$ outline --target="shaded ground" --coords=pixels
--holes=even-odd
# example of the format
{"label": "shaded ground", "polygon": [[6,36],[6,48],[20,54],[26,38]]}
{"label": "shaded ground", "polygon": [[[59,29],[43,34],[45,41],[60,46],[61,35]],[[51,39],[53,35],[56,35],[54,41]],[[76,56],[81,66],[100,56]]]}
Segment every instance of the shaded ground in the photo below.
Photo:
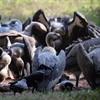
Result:
{"label": "shaded ground", "polygon": [[[0,94],[2,94],[2,92],[6,92],[7,95],[11,95],[14,94],[10,91],[9,86],[9,84],[7,84],[11,81],[9,80],[6,81],[2,83],[0,83],[0,91],[1,93]],[[90,87],[86,80],[85,80],[83,76],[80,78],[79,85],[78,89],[80,90],[89,89],[90,89]],[[74,76],[70,76],[70,80],[75,86],[76,80],[75,82],[75,77]],[[26,92],[30,92],[30,90],[28,91],[24,91]]]}
{"label": "shaded ground", "polygon": [[[90,89],[90,87],[86,80],[84,79],[80,79],[79,84],[79,89]],[[71,80],[75,85],[76,81],[74,80]]]}
{"label": "shaded ground", "polygon": [[[81,74],[78,86],[80,90],[81,89],[90,89],[90,86],[89,85],[82,74]],[[70,82],[71,80],[74,85],[76,84],[76,82],[75,77],[72,75],[70,75]]]}

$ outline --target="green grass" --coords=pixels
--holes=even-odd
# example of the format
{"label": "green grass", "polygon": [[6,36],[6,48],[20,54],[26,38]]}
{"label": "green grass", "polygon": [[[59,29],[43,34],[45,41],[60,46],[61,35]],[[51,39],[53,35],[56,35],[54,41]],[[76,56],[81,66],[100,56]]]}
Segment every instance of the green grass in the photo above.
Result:
{"label": "green grass", "polygon": [[99,25],[100,25],[100,8],[99,3],[100,5],[100,0],[0,0],[0,12],[3,17],[3,20],[7,20],[13,18],[17,18],[21,20],[23,23],[28,17],[32,17],[32,16],[37,10],[41,8],[42,9],[43,9],[47,17],[56,16],[62,16],[69,15],[73,16],[73,12],[75,11],[79,11],[85,15],[87,19],[96,23]]}
{"label": "green grass", "polygon": [[89,90],[77,90],[79,91],[67,92],[55,92],[51,93],[51,92],[46,93],[34,92],[36,93],[27,92],[23,92],[23,94],[18,94],[18,93],[14,96],[12,92],[10,93],[1,93],[0,98],[0,100],[13,100],[11,99],[16,100],[99,100],[100,96],[100,90],[93,90],[95,91]]}

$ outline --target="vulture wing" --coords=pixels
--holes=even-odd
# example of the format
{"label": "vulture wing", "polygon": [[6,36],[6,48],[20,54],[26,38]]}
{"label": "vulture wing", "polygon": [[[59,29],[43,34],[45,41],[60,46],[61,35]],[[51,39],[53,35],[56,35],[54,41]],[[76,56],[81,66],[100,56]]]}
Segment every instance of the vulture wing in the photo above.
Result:
{"label": "vulture wing", "polygon": [[58,81],[62,74],[64,70],[65,66],[65,52],[63,51],[61,51],[58,56],[56,55],[52,55],[51,53],[51,57],[49,54],[49,58],[50,59],[46,58],[47,61],[45,64],[44,62],[45,66],[47,62],[47,67],[48,65],[49,69],[51,67],[51,71],[50,69],[45,70],[45,74],[47,75],[42,82],[38,85],[38,90],[40,91],[44,91],[42,90],[47,91],[53,90],[52,89]]}
{"label": "vulture wing", "polygon": [[29,17],[22,25],[22,31],[24,31],[25,27],[31,23],[31,18]]}
{"label": "vulture wing", "polygon": [[44,25],[45,25],[46,28],[49,29],[49,23],[45,15],[43,10],[41,9],[39,9],[34,15],[32,19],[32,21],[36,21],[42,23]]}
{"label": "vulture wing", "polygon": [[[34,15],[32,19],[32,22],[35,23],[32,28],[32,35],[34,36],[38,43],[44,46],[46,46],[45,38],[49,30],[49,22],[48,22],[46,17],[43,11],[44,10],[39,9]],[[31,25],[30,24],[30,26],[31,26]]]}
{"label": "vulture wing", "polygon": [[41,55],[42,49],[42,47],[40,46],[38,47],[37,48],[34,55],[33,59],[32,68],[32,72],[36,71],[38,69],[39,65],[38,57],[40,53]]}
{"label": "vulture wing", "polygon": [[77,52],[77,60],[80,68],[85,77],[89,84],[92,88],[95,88],[95,68],[94,68],[92,59],[90,58],[88,53],[86,51],[83,45],[80,43],[79,46],[79,48]]}
{"label": "vulture wing", "polygon": [[33,53],[32,48],[30,43],[26,37],[23,37],[23,39],[25,46],[25,52],[27,57],[24,58],[27,59],[28,63],[29,61],[30,67],[30,73],[32,73],[32,65]]}

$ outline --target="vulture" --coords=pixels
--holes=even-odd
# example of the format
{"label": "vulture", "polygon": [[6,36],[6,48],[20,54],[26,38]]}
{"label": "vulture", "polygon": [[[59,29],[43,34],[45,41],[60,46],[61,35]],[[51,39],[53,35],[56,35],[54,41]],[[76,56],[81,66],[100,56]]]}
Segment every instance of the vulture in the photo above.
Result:
{"label": "vulture", "polygon": [[[31,74],[32,72],[32,62],[33,56],[32,47],[31,47],[29,42],[27,38],[25,37],[23,37],[23,43],[21,43],[17,42],[12,44],[8,36],[4,37],[6,38],[6,43],[7,41],[5,48],[6,49],[1,49],[0,47],[0,56],[1,54],[0,58],[1,56],[0,61],[0,82],[2,82],[1,84],[5,85],[6,84],[9,89],[9,85],[8,82],[11,81],[11,82],[20,78]],[[4,91],[8,88],[1,87],[2,91]]]}
{"label": "vulture", "polygon": [[37,85],[42,81],[45,75],[46,74],[42,71],[37,71],[29,75],[19,79],[14,82],[11,82],[9,88],[10,86],[10,91],[11,89],[14,93],[15,96],[16,92],[22,93],[24,91],[28,89],[28,87],[33,87],[32,91],[33,93],[34,89],[37,89]]}
{"label": "vulture", "polygon": [[80,68],[85,77],[85,78],[91,87],[93,89],[94,89],[99,86],[100,86],[100,54],[99,56],[100,52],[100,44],[95,46],[95,45],[90,47],[90,49],[91,50],[87,51],[86,50],[83,45],[83,44],[80,43],[79,46],[77,53],[77,60]]}
{"label": "vulture", "polygon": [[36,39],[35,41],[34,37],[31,37],[21,33],[22,32],[13,31],[15,30],[11,30],[8,32],[6,32],[2,34],[0,34],[0,47],[4,48],[5,50],[6,40],[7,35],[10,39],[11,43],[13,43],[18,42],[23,43],[23,37],[27,38],[32,48],[33,52],[34,52],[36,48],[35,43],[36,45]]}
{"label": "vulture", "polygon": [[23,37],[23,43],[16,42],[16,43],[11,44],[11,42],[9,38],[9,37],[6,38],[7,42],[7,46],[5,50],[10,56],[12,60],[9,66],[9,68],[11,71],[15,79],[18,78],[20,78],[21,77],[29,74],[32,73],[32,62],[33,54],[32,49],[29,42],[27,38]]}
{"label": "vulture", "polygon": [[[16,83],[18,88],[18,86],[20,87],[24,87],[23,84],[19,83],[22,82],[23,79],[25,79],[25,81],[24,81],[27,85],[29,88],[30,86],[33,87],[30,85],[28,85],[32,83],[34,84],[32,84],[34,89],[35,87],[37,91],[51,91],[52,89],[56,84],[60,78],[64,70],[65,64],[65,55],[64,51],[60,50],[62,51],[57,55],[56,56],[56,52],[54,48],[50,47],[44,47],[43,49],[39,46],[36,51],[37,53],[37,50],[41,52],[40,53],[36,55],[38,55],[37,59],[38,57],[38,61],[37,63],[38,69],[28,76],[26,76],[26,80],[24,77],[19,81],[21,82],[17,81],[14,85],[13,83],[13,88],[15,87],[16,89]],[[38,76],[38,73],[35,77],[34,74],[39,72],[41,71],[43,72],[43,76],[42,78],[41,74]],[[37,79],[38,77],[41,78],[37,81]],[[39,83],[34,83],[35,80],[35,82],[37,82]],[[12,87],[11,84],[10,87]],[[39,80],[42,79],[41,81]]]}
{"label": "vulture", "polygon": [[88,25],[88,32],[91,37],[99,38],[100,36],[100,26],[97,26],[94,22],[90,22],[89,20]]}
{"label": "vulture", "polygon": [[[76,44],[73,44],[68,47],[67,46],[65,50],[66,56],[66,63],[65,70],[64,70],[66,73],[73,74],[76,76],[76,87],[78,87],[78,85],[79,77],[82,71],[79,66],[78,60],[81,58],[77,58],[77,54],[79,46],[79,43]],[[86,50],[87,52],[91,46],[98,45],[100,44],[100,38],[95,38],[87,40],[81,42]]]}
{"label": "vulture", "polygon": [[[62,39],[60,35],[57,33],[53,32],[49,32],[46,37],[46,40],[45,40],[48,46],[53,47],[53,49],[54,51],[54,48],[58,48],[61,44],[62,43]],[[39,66],[37,66],[38,64],[38,57],[37,59],[38,55],[39,53],[40,55],[41,50],[39,49],[38,48],[35,52],[34,58],[33,61],[33,68],[32,66],[33,70],[33,71],[38,69]]]}
{"label": "vulture", "polygon": [[[52,36],[52,31],[51,34],[50,32],[46,38],[46,41],[48,45],[49,46],[46,46],[42,48],[41,46],[37,47],[37,49],[36,49],[33,61],[33,69],[32,74],[31,74],[28,76],[26,76],[27,78],[25,83],[29,86],[28,84],[31,84],[31,82],[34,82],[37,77],[37,75],[35,79],[34,77],[34,73],[37,73],[41,71],[43,73],[45,73],[41,76],[38,77],[42,77],[42,76],[44,77],[40,79],[42,79],[41,82],[36,81],[38,82],[38,84],[36,83],[33,84],[33,88],[36,88],[37,91],[52,91],[52,89],[56,84],[59,80],[63,73],[65,66],[65,53],[62,49],[58,55],[56,51],[54,48],[55,47],[57,42],[56,42],[55,42],[57,38],[57,41],[58,41],[59,35],[58,36],[56,32],[56,35],[53,37],[51,37],[55,39],[48,39],[48,37]],[[18,81],[17,80],[16,84],[13,84],[13,88],[14,86],[15,88],[17,83],[17,88],[18,86],[23,87],[21,83]],[[54,44],[53,46],[49,43],[47,42],[52,42]],[[28,77],[32,76],[33,74],[33,78],[29,78],[28,80]],[[20,81],[21,81],[24,79],[22,78]]]}
{"label": "vulture", "polygon": [[[95,37],[96,33],[91,31],[93,28],[95,32],[95,30],[91,24],[92,28],[90,31],[90,25],[88,21],[86,19],[84,15],[83,15],[79,12],[74,12],[74,17],[72,18],[67,17],[61,18],[57,17],[59,18],[53,18],[47,19],[45,15],[43,10],[39,9],[34,15],[32,20],[33,22],[29,25],[28,25],[24,31],[28,34],[32,36],[33,34],[34,38],[38,41],[37,42],[43,46],[46,46],[47,44],[45,40],[46,36],[49,32],[59,33],[62,39],[62,41],[61,45],[57,48],[55,48],[58,53],[59,53],[61,49],[66,50],[66,66],[65,71],[71,69],[69,72],[74,72],[75,75],[77,80],[78,80],[78,76],[79,78],[81,72],[79,67],[76,66],[78,66],[76,57],[76,53],[77,49],[71,48],[74,47],[69,45],[74,43],[73,42],[77,41],[78,38],[81,38],[83,40],[91,39],[91,37]],[[75,56],[73,56],[72,57],[74,50],[75,52]],[[76,81],[76,86],[78,86],[78,81]],[[67,51],[68,51],[70,50],[72,51],[68,53]],[[88,43],[87,46],[88,47],[89,47]],[[74,71],[72,70],[75,69]],[[30,30],[31,28],[31,32]],[[91,41],[93,41],[92,39]],[[97,41],[99,41],[98,39]],[[77,71],[78,69],[78,73]],[[74,58],[75,57],[75,60]],[[72,59],[74,60],[71,60]]]}
{"label": "vulture", "polygon": [[20,20],[16,19],[11,19],[10,21],[6,22],[1,22],[0,25],[1,23],[0,27],[1,25],[0,29],[0,33],[7,32],[10,30],[15,30],[19,32],[23,31],[22,30],[23,25],[22,24]]}
{"label": "vulture", "polygon": [[23,24],[20,20],[16,19],[12,19],[6,22],[3,22],[1,16],[0,17],[0,33],[6,32],[10,30],[15,30],[19,32],[24,31],[25,27],[31,23],[32,22],[30,17],[26,19],[26,20]]}
{"label": "vulture", "polygon": [[52,47],[56,49],[57,49],[61,46],[62,42],[62,38],[60,34],[58,33],[53,32],[49,32],[46,36],[46,43],[47,45]]}
{"label": "vulture", "polygon": [[[32,22],[33,23],[31,23],[26,27],[24,31],[26,32],[23,32],[31,36],[35,36],[34,37],[40,45],[45,46],[47,45],[45,40],[46,36],[49,32],[53,32],[58,33],[61,35],[62,39],[62,44],[57,50],[58,52],[63,49],[64,50],[67,46],[73,42],[73,40],[77,40],[80,37],[84,37],[88,36],[88,33],[85,31],[87,31],[87,27],[88,23],[84,15],[83,15],[79,12],[74,12],[74,18],[70,19],[68,18],[70,17],[62,18],[59,17],[55,18],[51,18],[47,19],[45,15],[43,10],[41,9],[40,9],[33,15]],[[70,20],[68,21],[65,20]]]}

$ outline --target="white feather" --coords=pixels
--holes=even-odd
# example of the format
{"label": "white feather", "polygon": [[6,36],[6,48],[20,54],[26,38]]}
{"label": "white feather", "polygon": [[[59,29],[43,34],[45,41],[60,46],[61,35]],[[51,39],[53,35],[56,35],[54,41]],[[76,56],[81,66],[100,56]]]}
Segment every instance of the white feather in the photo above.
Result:
{"label": "white feather", "polygon": [[49,67],[54,67],[58,65],[59,61],[58,55],[57,57],[56,54],[51,51],[48,49],[48,50],[44,52],[44,51],[38,56],[39,64],[40,66],[42,64]]}

